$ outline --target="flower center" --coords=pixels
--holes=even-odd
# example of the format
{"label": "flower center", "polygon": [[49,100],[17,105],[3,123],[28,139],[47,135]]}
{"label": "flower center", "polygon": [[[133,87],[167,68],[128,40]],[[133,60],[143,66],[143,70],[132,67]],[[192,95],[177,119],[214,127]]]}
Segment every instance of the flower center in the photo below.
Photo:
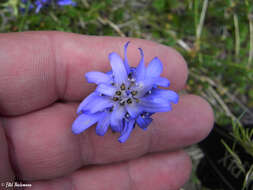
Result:
{"label": "flower center", "polygon": [[129,84],[122,83],[119,88],[115,93],[112,99],[114,101],[119,103],[119,105],[124,106],[126,104],[132,104],[134,102],[139,103],[139,99],[135,97],[138,93],[138,91],[136,89],[137,83],[136,85],[135,80],[132,76],[132,74],[129,74],[128,78],[129,82]]}

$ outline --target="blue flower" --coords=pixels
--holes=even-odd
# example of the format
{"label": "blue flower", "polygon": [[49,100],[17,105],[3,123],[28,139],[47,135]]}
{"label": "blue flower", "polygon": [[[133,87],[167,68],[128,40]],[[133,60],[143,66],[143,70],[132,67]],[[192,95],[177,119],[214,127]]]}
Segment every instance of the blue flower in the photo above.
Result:
{"label": "blue flower", "polygon": [[164,112],[171,111],[171,103],[177,103],[179,98],[178,94],[171,90],[166,90],[158,88],[157,86],[168,87],[170,83],[168,79],[160,76],[162,72],[163,68],[161,61],[156,56],[145,68],[144,61],[144,55],[143,50],[139,47],[141,58],[138,66],[135,68],[129,66],[127,56],[127,48],[130,42],[127,42],[124,47],[124,60],[116,53],[110,53],[109,56],[110,63],[112,70],[107,73],[104,73],[96,71],[89,72],[85,75],[88,82],[97,84],[97,89],[93,92],[82,101],[77,110],[77,114],[79,115],[72,125],[72,131],[74,134],[78,134],[84,131],[97,122],[96,131],[97,135],[104,136],[109,127],[110,127],[112,131],[121,133],[118,141],[122,143],[126,141],[136,124],[145,131],[152,121],[151,115],[157,112]]}
{"label": "blue flower", "polygon": [[34,8],[33,4],[29,3],[29,0],[21,0],[21,2],[20,11],[23,13],[27,12],[26,11],[26,6],[30,5],[29,6],[28,8],[27,6],[28,11],[33,9]]}
{"label": "blue flower", "polygon": [[[28,10],[30,10],[36,8],[35,11],[36,13],[40,12],[41,8],[49,6],[51,3],[52,5],[53,0],[35,0],[34,4],[31,3],[28,8]],[[56,4],[60,6],[64,6],[69,5],[74,6],[77,4],[71,0],[57,0],[56,3]],[[29,1],[27,0],[22,0],[20,1],[24,4],[28,4]],[[24,9],[23,7],[21,11],[24,11]]]}
{"label": "blue flower", "polygon": [[35,12],[38,13],[42,7],[48,6],[51,2],[51,0],[36,0],[35,2],[36,8]]}
{"label": "blue flower", "polygon": [[58,0],[57,4],[60,6],[66,6],[67,5],[76,6],[76,2],[74,2],[71,0]]}

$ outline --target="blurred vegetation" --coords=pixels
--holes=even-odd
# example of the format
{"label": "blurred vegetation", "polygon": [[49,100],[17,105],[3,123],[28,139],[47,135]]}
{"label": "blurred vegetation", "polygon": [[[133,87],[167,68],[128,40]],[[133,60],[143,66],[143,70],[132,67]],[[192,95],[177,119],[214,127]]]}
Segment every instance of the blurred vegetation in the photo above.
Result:
{"label": "blurred vegetation", "polygon": [[234,163],[236,163],[237,167],[244,173],[245,177],[242,189],[245,190],[252,188],[250,186],[253,180],[253,164],[250,165],[250,163],[243,163],[241,158],[240,155],[237,154],[235,148],[236,144],[239,144],[244,149],[247,154],[253,158],[253,141],[252,143],[253,137],[253,127],[252,129],[248,128],[244,128],[240,123],[233,122],[233,126],[232,131],[233,129],[233,134],[235,141],[234,140],[234,145],[231,147],[228,146],[225,141],[222,140],[222,142],[226,149],[229,153]]}
{"label": "blurred vegetation", "polygon": [[[12,32],[32,30],[56,30],[91,35],[124,36],[140,38],[151,40],[170,46],[178,50],[185,58],[188,63],[190,72],[186,91],[197,94],[205,98],[213,107],[215,112],[216,120],[221,126],[235,120],[244,112],[243,122],[252,122],[253,118],[253,90],[252,86],[253,78],[253,0],[247,0],[150,0],[142,0],[138,1],[130,0],[76,0],[77,6],[58,7],[54,5],[44,8],[37,14],[32,10],[21,11],[20,7],[27,8],[17,0],[0,0],[0,32]],[[253,143],[251,138],[247,143]]]}

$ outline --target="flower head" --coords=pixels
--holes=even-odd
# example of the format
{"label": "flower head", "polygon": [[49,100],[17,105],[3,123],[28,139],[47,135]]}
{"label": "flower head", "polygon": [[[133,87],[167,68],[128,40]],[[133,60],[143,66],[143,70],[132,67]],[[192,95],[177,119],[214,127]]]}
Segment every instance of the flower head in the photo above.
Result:
{"label": "flower head", "polygon": [[129,66],[127,56],[127,48],[130,42],[127,42],[124,47],[124,60],[116,53],[110,53],[109,56],[110,63],[112,70],[107,73],[105,73],[94,71],[86,73],[86,78],[88,82],[95,83],[98,85],[95,91],[85,98],[78,107],[77,112],[79,115],[72,125],[72,130],[74,134],[79,134],[97,122],[96,131],[97,135],[103,136],[110,126],[112,131],[121,133],[121,135],[118,139],[121,143],[126,141],[136,124],[145,131],[152,120],[151,115],[157,112],[166,112],[171,110],[171,103],[177,103],[179,98],[175,91],[161,89],[157,86],[168,87],[170,83],[168,79],[159,76],[161,75],[163,69],[161,61],[156,56],[145,68],[144,61],[144,55],[143,50],[139,48],[141,58],[139,64],[136,68]]}
{"label": "flower head", "polygon": [[[48,6],[54,2],[53,0],[35,0],[34,3],[30,3],[28,9],[29,10],[34,9],[35,7],[35,12],[37,13],[41,12],[40,11],[43,7],[47,7]],[[56,0],[55,3],[60,6],[64,6],[69,5],[74,6],[77,4],[71,0]],[[29,0],[22,0],[20,1],[24,4],[28,4],[29,2]],[[22,8],[22,12],[23,11],[26,9]]]}

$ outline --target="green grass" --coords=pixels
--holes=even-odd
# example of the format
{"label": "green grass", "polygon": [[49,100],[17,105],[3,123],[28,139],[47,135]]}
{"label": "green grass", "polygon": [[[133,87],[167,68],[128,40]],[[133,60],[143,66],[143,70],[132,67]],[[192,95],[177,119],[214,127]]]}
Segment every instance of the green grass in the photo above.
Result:
{"label": "green grass", "polygon": [[[242,146],[247,154],[251,156],[253,159],[253,145],[252,141],[253,137],[253,129],[246,129],[239,123],[234,122],[233,125],[233,135],[235,139],[234,145],[238,144]],[[223,140],[222,142],[226,149],[232,157],[232,158],[237,165],[240,170],[245,174],[245,178],[243,186],[243,189],[247,189],[247,188],[252,181],[253,179],[253,164],[248,168],[245,167],[241,160],[241,159],[236,153],[234,149],[234,147],[229,147]]]}
{"label": "green grass", "polygon": [[[205,98],[214,108],[216,120],[219,124],[224,125],[236,120],[242,113],[249,118],[253,118],[253,84],[253,4],[252,0],[188,0],[181,1],[173,0],[146,0],[137,1],[131,0],[125,1],[107,0],[103,1],[95,0],[76,0],[78,6],[58,8],[54,6],[44,9],[38,14],[32,12],[20,13],[18,8],[19,4],[19,0],[9,0],[5,3],[0,4],[0,32],[12,32],[32,30],[57,30],[89,35],[126,36],[152,40],[172,47],[178,50],[185,58],[189,65],[190,74],[186,88],[187,92],[197,94]],[[251,139],[248,143],[252,143]]]}

